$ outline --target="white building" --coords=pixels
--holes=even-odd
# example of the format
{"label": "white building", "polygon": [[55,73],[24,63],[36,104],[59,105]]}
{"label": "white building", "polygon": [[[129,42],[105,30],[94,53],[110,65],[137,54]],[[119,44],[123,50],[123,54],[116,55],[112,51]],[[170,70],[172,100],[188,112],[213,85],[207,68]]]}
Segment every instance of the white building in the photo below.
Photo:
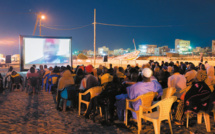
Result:
{"label": "white building", "polygon": [[94,51],[90,50],[88,51],[87,52],[88,57],[89,56],[93,56],[94,55]]}
{"label": "white building", "polygon": [[102,55],[108,55],[109,50],[110,49],[105,46],[102,47],[98,47],[98,55],[104,56]]}
{"label": "white building", "polygon": [[140,51],[140,55],[147,55],[147,45],[139,45],[139,49],[138,50]]}
{"label": "white building", "polygon": [[139,45],[139,49],[138,50],[140,51],[140,55],[154,55],[155,52],[155,48],[157,48],[157,45]]}
{"label": "white building", "polygon": [[186,54],[190,53],[191,48],[190,43],[191,42],[187,40],[177,39],[175,41],[175,49],[176,53],[182,54]]}
{"label": "white building", "polygon": [[212,40],[212,54],[215,55],[215,40]]}
{"label": "white building", "polygon": [[121,49],[116,49],[112,50],[115,52],[113,52],[115,56],[122,55],[124,54],[124,52],[123,48],[119,48]]}
{"label": "white building", "polygon": [[156,48],[154,50],[154,55],[156,56],[160,56],[161,55],[160,51],[160,47]]}
{"label": "white building", "polygon": [[147,45],[147,54],[152,55],[154,55],[155,51],[155,48],[157,48],[157,45]]}

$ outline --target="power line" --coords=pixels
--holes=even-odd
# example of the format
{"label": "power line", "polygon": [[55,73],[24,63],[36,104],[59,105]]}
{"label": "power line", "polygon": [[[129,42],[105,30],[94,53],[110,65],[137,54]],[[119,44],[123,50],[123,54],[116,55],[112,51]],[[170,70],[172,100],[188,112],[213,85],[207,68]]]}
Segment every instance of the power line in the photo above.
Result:
{"label": "power line", "polygon": [[72,26],[74,25],[44,25],[47,27],[65,27]]}
{"label": "power line", "polygon": [[83,28],[89,26],[93,24],[87,24],[89,25],[80,26],[82,27],[77,27],[69,29],[63,29],[51,27],[43,25],[40,26],[50,29],[57,30],[71,30]]}
{"label": "power line", "polygon": [[202,23],[192,24],[188,25],[190,24],[178,25],[164,25],[150,26],[143,26],[144,25],[140,26],[134,26],[126,25],[112,24],[102,23],[96,22],[96,24],[104,25],[108,26],[123,27],[132,27],[136,28],[134,27],[139,28],[137,27],[141,28],[142,27],[142,28],[153,27],[175,27],[180,26],[178,27],[183,26],[195,26],[208,24],[210,23]]}
{"label": "power line", "polygon": [[134,26],[124,25],[112,24],[100,23],[96,22],[96,24],[105,25],[110,26],[123,27],[171,27],[174,25],[167,25],[153,26]]}
{"label": "power line", "polygon": [[5,13],[5,15],[10,14],[37,14],[37,12],[0,12],[0,15],[4,15]]}

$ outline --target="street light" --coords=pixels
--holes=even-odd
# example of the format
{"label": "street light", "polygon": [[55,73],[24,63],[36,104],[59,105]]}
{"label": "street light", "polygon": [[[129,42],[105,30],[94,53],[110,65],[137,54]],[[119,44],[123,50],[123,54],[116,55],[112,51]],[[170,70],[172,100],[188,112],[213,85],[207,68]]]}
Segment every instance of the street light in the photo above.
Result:
{"label": "street light", "polygon": [[43,15],[42,14],[41,19],[45,19],[45,16]]}
{"label": "street light", "polygon": [[41,37],[41,20],[45,19],[45,15],[42,15],[41,11],[40,13],[35,14],[37,15],[37,19],[35,25],[33,35],[35,35],[36,28],[38,23],[38,19],[39,20],[40,34]]}

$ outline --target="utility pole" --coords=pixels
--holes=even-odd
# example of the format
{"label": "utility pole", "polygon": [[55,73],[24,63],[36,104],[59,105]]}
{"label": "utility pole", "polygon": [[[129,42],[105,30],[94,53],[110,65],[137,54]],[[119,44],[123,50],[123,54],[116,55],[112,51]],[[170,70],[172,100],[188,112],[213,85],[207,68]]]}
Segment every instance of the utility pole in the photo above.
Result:
{"label": "utility pole", "polygon": [[40,19],[39,23],[40,31],[40,37],[41,35],[41,12],[40,15]]}
{"label": "utility pole", "polygon": [[34,28],[33,35],[35,35],[35,33],[37,26],[39,18],[40,14],[41,16],[41,11],[38,15],[38,13],[36,13],[37,17],[36,22]]}
{"label": "utility pole", "polygon": [[94,9],[94,68],[96,64],[96,9]]}
{"label": "utility pole", "polygon": [[46,18],[45,17],[44,14],[43,16],[41,12],[37,13],[36,12],[37,17],[34,29],[33,35],[35,35],[36,27],[37,29],[38,22],[39,20],[39,34],[41,37],[41,28],[42,24],[41,26],[41,20]]}

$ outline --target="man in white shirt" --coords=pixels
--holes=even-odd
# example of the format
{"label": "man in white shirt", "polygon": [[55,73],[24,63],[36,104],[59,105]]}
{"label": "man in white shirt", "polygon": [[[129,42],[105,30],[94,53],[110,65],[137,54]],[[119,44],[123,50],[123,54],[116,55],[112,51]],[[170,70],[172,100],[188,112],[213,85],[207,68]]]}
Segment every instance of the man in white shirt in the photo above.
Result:
{"label": "man in white shirt", "polygon": [[184,90],[182,89],[186,88],[186,80],[185,76],[180,74],[179,71],[179,66],[178,68],[175,64],[174,67],[174,71],[173,75],[168,78],[168,87],[174,87],[176,88],[176,92],[178,93],[174,94],[179,98],[180,98],[182,93],[179,93],[179,91]]}

